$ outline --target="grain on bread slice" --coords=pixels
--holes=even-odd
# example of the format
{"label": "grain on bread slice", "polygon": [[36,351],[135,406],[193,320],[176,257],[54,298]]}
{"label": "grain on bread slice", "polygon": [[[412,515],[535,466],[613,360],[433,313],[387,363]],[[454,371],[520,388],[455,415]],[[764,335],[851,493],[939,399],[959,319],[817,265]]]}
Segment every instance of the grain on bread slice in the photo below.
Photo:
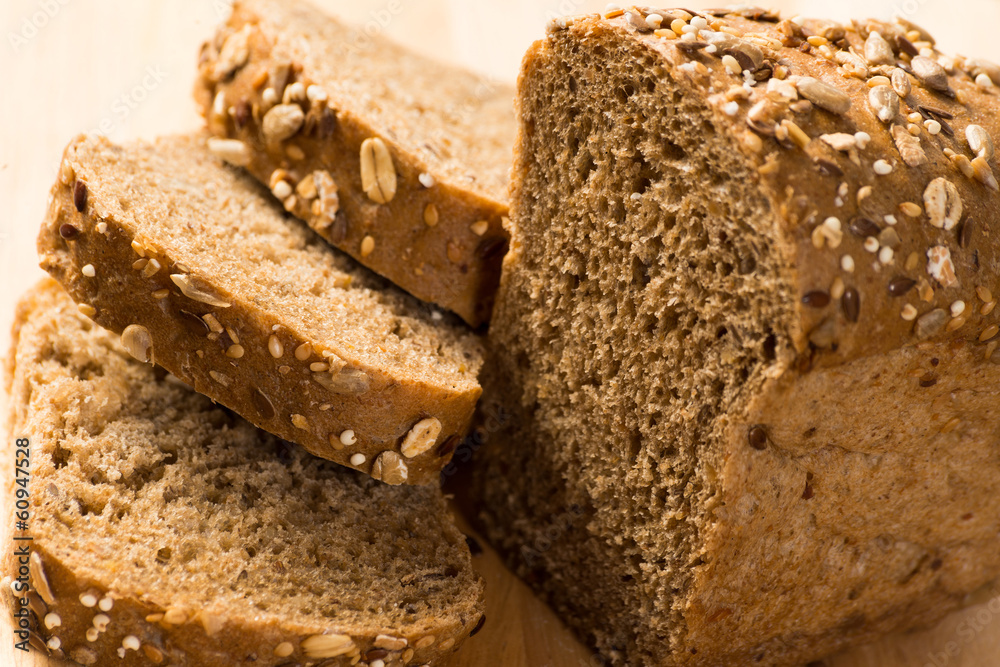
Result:
{"label": "grain on bread slice", "polygon": [[481,522],[512,564],[612,664],[701,665],[801,665],[855,643],[935,621],[1000,572],[1000,457],[1000,311],[1000,212],[992,138],[1000,138],[997,66],[941,54],[927,33],[905,22],[788,21],[754,8],[704,13],[631,9],[563,20],[525,57],[519,92],[520,131],[512,176],[512,241],[490,330],[492,357],[483,387],[512,417],[478,449],[483,463],[470,487],[481,502]]}
{"label": "grain on bread slice", "polygon": [[286,208],[305,220],[328,241],[419,298],[452,310],[474,326],[488,319],[507,239],[500,222],[507,212],[507,180],[514,137],[513,88],[454,66],[441,64],[400,47],[384,37],[348,27],[304,1],[241,0],[234,4],[232,17],[202,49],[196,95],[212,133],[226,139],[212,143],[221,156],[248,169],[282,200]]}
{"label": "grain on bread slice", "polygon": [[389,483],[431,483],[449,456],[452,442],[465,430],[480,392],[476,377],[480,361],[479,342],[457,318],[447,317],[392,286],[329,246],[272,202],[254,180],[214,158],[204,146],[205,136],[192,134],[120,146],[98,137],[78,137],[67,149],[39,241],[42,267],[58,279],[93,320],[121,335],[124,343],[141,361],[155,361],[197,389],[270,432],[305,446],[310,452],[369,473]]}
{"label": "grain on bread slice", "polygon": [[[425,664],[451,652],[476,626],[483,614],[482,583],[473,571],[465,538],[453,523],[440,490],[432,487],[392,487],[331,463],[264,432],[198,394],[161,369],[134,360],[115,335],[93,324],[50,278],[24,296],[17,311],[12,355],[11,436],[30,440],[31,507],[30,541],[12,544],[30,547],[30,593],[22,591],[32,615],[32,644],[85,665],[245,665],[391,663]],[[17,574],[12,545],[4,549],[5,599]],[[6,466],[6,489],[14,468]]]}

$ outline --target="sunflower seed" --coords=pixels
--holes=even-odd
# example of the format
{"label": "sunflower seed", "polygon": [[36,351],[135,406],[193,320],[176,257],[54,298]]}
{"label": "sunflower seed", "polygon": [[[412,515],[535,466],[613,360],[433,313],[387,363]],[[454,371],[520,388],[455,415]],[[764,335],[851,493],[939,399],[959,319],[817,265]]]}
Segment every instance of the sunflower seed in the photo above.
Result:
{"label": "sunflower seed", "polygon": [[993,159],[995,153],[994,144],[991,136],[987,130],[980,125],[972,124],[967,127],[966,132],[967,140],[972,151],[979,157],[981,157],[988,161]]}
{"label": "sunflower seed", "polygon": [[46,604],[51,605],[55,603],[55,598],[45,573],[43,563],[41,557],[36,550],[29,555],[29,572],[32,584],[36,591],[42,598]]}
{"label": "sunflower seed", "polygon": [[870,66],[885,65],[891,65],[895,64],[895,57],[892,48],[879,32],[872,31],[869,35],[865,44],[865,56]]}
{"label": "sunflower seed", "polygon": [[815,105],[835,114],[844,114],[851,108],[852,104],[850,96],[844,92],[828,84],[811,77],[803,77],[797,80],[797,88],[801,95]]}
{"label": "sunflower seed", "polygon": [[890,123],[900,112],[900,98],[890,86],[880,85],[872,88],[869,93],[869,103],[879,119],[884,123]]}
{"label": "sunflower seed", "polygon": [[946,70],[937,62],[925,56],[917,56],[911,60],[911,68],[915,76],[927,87],[933,90],[941,92],[945,92],[949,90],[948,77]]}
{"label": "sunflower seed", "polygon": [[314,381],[335,394],[352,395],[365,393],[370,388],[370,380],[367,374],[359,369],[344,368],[337,373],[317,373],[313,375]]}
{"label": "sunflower seed", "polygon": [[963,212],[963,203],[959,192],[955,184],[942,177],[933,180],[926,188],[923,196],[926,210],[931,224],[935,227],[950,230],[954,228],[961,219]]}
{"label": "sunflower seed", "polygon": [[946,324],[949,318],[948,313],[943,309],[938,308],[929,312],[917,319],[914,329],[914,333],[920,339],[926,339],[936,334],[942,330]]}
{"label": "sunflower seed", "polygon": [[893,71],[891,77],[892,88],[900,98],[906,99],[912,92],[912,86],[908,74],[903,70],[898,68]]}
{"label": "sunflower seed", "polygon": [[149,331],[143,325],[133,324],[125,328],[121,335],[120,339],[122,344],[133,358],[143,363],[151,362],[152,358],[152,350],[153,342]]}
{"label": "sunflower seed", "polygon": [[296,104],[279,104],[268,111],[263,118],[263,132],[265,139],[269,142],[281,142],[295,135],[303,125],[304,119],[304,114],[301,108]]}
{"label": "sunflower seed", "polygon": [[231,306],[231,304],[211,292],[209,287],[201,283],[198,279],[193,276],[182,274],[171,274],[170,279],[181,291],[185,296],[193,300],[213,306],[217,307],[226,308]]}
{"label": "sunflower seed", "polygon": [[396,193],[397,185],[397,177],[392,157],[382,139],[376,137],[367,139],[362,143],[360,155],[362,185],[365,192],[372,201],[381,204],[387,203],[393,199]]}

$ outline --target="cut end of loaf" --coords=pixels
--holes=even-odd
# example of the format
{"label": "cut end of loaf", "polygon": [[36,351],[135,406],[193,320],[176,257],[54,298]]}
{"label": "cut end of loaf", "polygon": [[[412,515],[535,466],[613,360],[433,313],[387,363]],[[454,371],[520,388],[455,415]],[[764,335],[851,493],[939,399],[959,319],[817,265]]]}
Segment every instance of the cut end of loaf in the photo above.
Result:
{"label": "cut end of loaf", "polygon": [[[490,334],[501,353],[487,366],[495,394],[514,400],[525,389],[511,439],[559,443],[551,448],[493,447],[487,454],[484,522],[515,563],[598,648],[617,663],[672,662],[671,652],[684,644],[686,599],[712,517],[722,462],[717,445],[787,343],[789,287],[770,208],[757,186],[757,175],[687,80],[665,70],[660,54],[601,22],[555,32],[529,52],[521,80],[521,138],[516,154],[512,209],[515,237]],[[570,595],[560,582],[565,576],[589,582]],[[500,481],[516,469],[518,481]]]}
{"label": "cut end of loaf", "polygon": [[[354,655],[377,650],[377,636],[397,638],[389,655],[398,657],[409,647],[424,661],[464,638],[481,616],[481,585],[472,570],[464,538],[452,522],[441,493],[432,488],[390,487],[311,456],[298,447],[261,432],[158,369],[135,362],[113,335],[97,327],[50,281],[26,296],[19,312],[13,429],[32,442],[34,546],[46,558],[53,591],[47,606],[64,620],[60,627],[40,628],[43,637],[58,636],[65,656],[80,646],[112,660],[126,633],[180,664],[203,648],[220,657],[216,664],[241,664],[254,654],[267,665],[276,657],[303,660],[317,657],[318,635],[342,635]],[[109,630],[94,643],[82,637],[91,617],[102,610],[109,616]],[[109,598],[108,608],[93,609],[90,599]],[[86,618],[86,627],[75,625],[77,615]],[[188,620],[200,627],[181,632]]]}

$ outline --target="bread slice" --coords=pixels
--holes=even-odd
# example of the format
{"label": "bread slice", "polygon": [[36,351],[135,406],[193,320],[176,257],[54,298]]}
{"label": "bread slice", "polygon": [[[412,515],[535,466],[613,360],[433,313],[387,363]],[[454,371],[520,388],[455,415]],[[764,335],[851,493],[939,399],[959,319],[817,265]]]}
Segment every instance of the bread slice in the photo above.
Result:
{"label": "bread slice", "polygon": [[[483,586],[473,571],[465,538],[452,521],[441,492],[433,487],[390,487],[311,455],[260,430],[196,393],[159,368],[136,362],[116,337],[82,316],[54,281],[46,280],[23,298],[18,309],[13,335],[11,413],[12,436],[30,441],[30,529],[16,533],[33,539],[6,546],[4,574],[17,578],[13,548],[29,547],[31,592],[22,591],[32,615],[32,645],[86,665],[194,665],[365,664],[425,664],[451,652],[481,621]],[[10,489],[11,464],[4,487]]]}
{"label": "bread slice", "polygon": [[450,454],[451,444],[467,427],[480,392],[476,376],[481,361],[480,343],[464,326],[394,288],[330,248],[298,222],[286,216],[251,179],[222,164],[205,149],[205,136],[195,134],[118,146],[98,137],[80,137],[68,146],[38,243],[42,267],[57,278],[93,320],[121,335],[124,343],[141,361],[155,361],[198,390],[274,434],[304,446],[310,452],[369,473],[389,483],[432,483]]}
{"label": "bread slice", "polygon": [[[1000,572],[1000,457],[1000,311],[1000,218],[989,136],[1000,137],[1000,105],[984,63],[941,56],[926,33],[907,23],[788,21],[757,9],[705,13],[620,11],[559,21],[525,58],[519,93],[520,135],[513,172],[512,243],[490,331],[489,393],[511,417],[480,448],[481,466],[471,486],[481,502],[480,521],[515,569],[548,598],[568,623],[615,665],[800,665],[858,641],[934,621]],[[956,67],[950,76],[920,50]],[[872,103],[891,107],[884,123]]]}
{"label": "bread slice", "polygon": [[212,133],[228,140],[213,143],[218,153],[233,163],[244,166],[282,200],[286,209],[303,219],[331,243],[416,296],[454,311],[473,326],[488,320],[507,241],[501,222],[507,211],[507,182],[514,136],[512,87],[417,55],[384,38],[350,28],[303,1],[238,0],[229,20],[202,49],[196,95]]}

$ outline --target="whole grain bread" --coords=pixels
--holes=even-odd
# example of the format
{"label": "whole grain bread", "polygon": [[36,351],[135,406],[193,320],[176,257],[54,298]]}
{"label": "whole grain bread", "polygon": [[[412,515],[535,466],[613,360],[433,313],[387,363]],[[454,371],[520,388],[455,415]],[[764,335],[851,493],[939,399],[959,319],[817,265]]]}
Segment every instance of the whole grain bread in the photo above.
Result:
{"label": "whole grain bread", "polygon": [[513,417],[482,446],[471,492],[478,499],[480,524],[521,574],[613,665],[798,665],[881,634],[933,622],[1000,571],[1000,496],[1000,361],[996,294],[1000,296],[1000,212],[992,138],[1000,135],[1000,69],[990,63],[941,54],[926,31],[909,23],[790,21],[757,9],[693,15],[685,11],[616,10],[604,15],[558,20],[528,54],[521,74],[512,197],[512,239],[491,328],[485,392]]}
{"label": "whole grain bread", "polygon": [[282,200],[286,209],[303,219],[332,244],[421,299],[442,305],[476,326],[488,319],[507,241],[501,222],[507,211],[507,182],[514,136],[512,87],[417,55],[380,36],[352,29],[303,1],[238,0],[229,20],[202,49],[196,95],[211,132],[226,139],[212,143],[215,150],[232,163],[245,167]]}
{"label": "whole grain bread", "polygon": [[118,146],[102,138],[80,137],[68,146],[38,243],[42,267],[59,280],[88,316],[118,334],[138,359],[158,363],[184,381],[259,426],[316,454],[369,473],[389,483],[433,483],[470,419],[480,392],[476,376],[481,361],[480,343],[463,324],[401,292],[329,246],[277,207],[255,181],[218,161],[204,146],[206,136],[190,135]]}
{"label": "whole grain bread", "polygon": [[[16,546],[29,546],[30,591],[18,590],[15,598],[26,598],[32,625],[31,646],[85,665],[273,665],[426,664],[450,653],[481,621],[483,585],[473,570],[465,538],[453,523],[441,492],[431,487],[391,487],[306,453],[303,449],[258,430],[158,368],[137,362],[117,338],[82,315],[54,281],[47,279],[21,299],[14,326],[12,355],[8,362],[12,436],[30,441],[31,510],[29,542],[13,542],[4,549],[5,600],[17,575]],[[13,465],[6,467],[4,488],[12,486]]]}

